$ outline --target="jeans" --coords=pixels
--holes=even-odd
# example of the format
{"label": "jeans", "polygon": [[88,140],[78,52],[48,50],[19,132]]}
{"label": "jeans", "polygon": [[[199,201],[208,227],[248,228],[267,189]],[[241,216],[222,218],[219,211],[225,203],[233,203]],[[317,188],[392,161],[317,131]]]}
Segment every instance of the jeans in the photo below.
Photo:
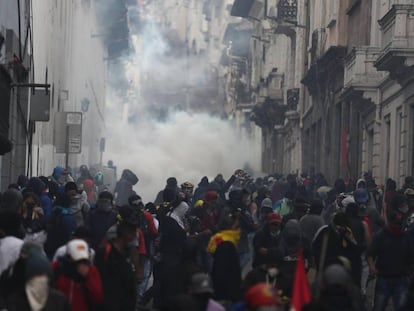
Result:
{"label": "jeans", "polygon": [[144,267],[142,283],[141,281],[139,285],[138,283],[138,299],[142,299],[143,296],[148,287],[149,281],[151,276],[152,268],[152,263],[150,258],[145,256],[144,259],[143,267]]}
{"label": "jeans", "polygon": [[393,300],[394,310],[398,310],[400,308],[404,305],[408,290],[408,279],[405,277],[392,278],[388,278],[378,277],[376,283],[375,291],[374,304],[373,311],[383,311],[386,309],[390,296]]}

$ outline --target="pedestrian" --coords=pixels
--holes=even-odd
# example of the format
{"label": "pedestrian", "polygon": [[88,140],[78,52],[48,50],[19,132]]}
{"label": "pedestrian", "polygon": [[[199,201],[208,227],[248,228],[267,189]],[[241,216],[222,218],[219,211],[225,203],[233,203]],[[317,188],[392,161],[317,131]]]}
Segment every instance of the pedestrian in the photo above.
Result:
{"label": "pedestrian", "polygon": [[174,198],[180,190],[178,187],[178,182],[176,178],[174,177],[169,177],[166,181],[166,185],[164,189],[158,192],[158,193],[154,201],[154,203],[156,206],[160,205],[164,202],[173,202],[171,201],[166,201],[166,196],[164,195],[165,189],[167,189],[174,193]]}
{"label": "pedestrian", "polygon": [[413,244],[407,233],[402,230],[402,214],[397,211],[389,211],[388,222],[388,227],[382,230],[376,235],[374,235],[372,242],[368,250],[368,261],[371,274],[377,277],[375,289],[374,306],[373,311],[383,311],[388,304],[388,300],[392,297],[395,311],[404,305],[408,290],[408,280],[407,276],[411,273],[412,264],[414,263],[414,251]]}
{"label": "pedestrian", "polygon": [[138,227],[140,231],[140,244],[144,244],[138,246],[145,246],[145,252],[141,252],[139,260],[141,267],[142,272],[142,276],[138,283],[138,293],[137,293],[139,301],[141,301],[146,290],[147,290],[152,270],[152,259],[154,246],[153,244],[158,235],[158,231],[155,225],[152,215],[144,209],[145,207],[140,196],[135,194],[131,196],[128,200],[130,205],[134,208],[138,218]]}
{"label": "pedestrian", "polygon": [[75,220],[77,226],[84,226],[89,224],[89,213],[90,207],[88,203],[83,200],[81,195],[75,182],[68,182],[65,186],[65,193],[71,200],[70,209],[71,213]]}
{"label": "pedestrian", "polygon": [[310,208],[308,210],[307,214],[300,218],[299,223],[303,234],[303,238],[306,239],[309,244],[310,245],[316,233],[321,227],[325,225],[324,219],[321,215],[323,208],[323,201],[316,199],[311,202]]}
{"label": "pedestrian", "polygon": [[50,221],[46,226],[47,238],[44,246],[47,256],[52,259],[57,249],[61,246],[66,244],[69,240],[77,227],[76,221],[71,212],[70,208],[72,201],[70,197],[65,194],[61,194],[55,202]]}
{"label": "pedestrian", "polygon": [[335,214],[333,220],[329,225],[321,227],[315,235],[315,237],[312,243],[312,249],[315,261],[316,267],[318,271],[323,271],[327,264],[340,256],[342,256],[348,259],[351,265],[352,273],[352,277],[356,285],[360,287],[362,267],[360,252],[357,242],[350,227],[349,219],[345,213],[340,212]]}
{"label": "pedestrian", "polygon": [[119,207],[124,206],[128,204],[128,198],[135,193],[133,191],[133,186],[137,184],[139,181],[138,177],[130,170],[129,169],[125,169],[122,173],[121,178],[117,183],[115,187],[114,194],[115,192],[115,204]]}
{"label": "pedestrian", "polygon": [[47,237],[46,235],[44,218],[43,209],[39,205],[39,197],[35,193],[29,192],[24,195],[21,211],[21,216],[23,227],[26,233],[24,240],[36,242],[41,245],[44,245]]}
{"label": "pedestrian", "polygon": [[108,241],[103,247],[97,250],[95,259],[95,263],[100,273],[103,287],[104,298],[102,304],[96,307],[96,311],[131,311],[135,309],[136,303],[136,280],[134,276],[134,271],[129,259],[129,244],[136,239],[137,231],[137,223],[134,219],[122,218],[116,226],[116,236]]}
{"label": "pedestrian", "polygon": [[116,224],[117,217],[118,213],[114,208],[113,195],[108,191],[104,191],[99,194],[98,199],[96,203],[96,207],[90,212],[89,225],[91,232],[92,237],[91,246],[94,249],[98,249],[103,241],[106,233],[112,226]]}
{"label": "pedestrian", "polygon": [[333,310],[338,311],[362,311],[366,310],[359,291],[359,287],[355,285],[349,272],[340,264],[331,264],[324,270],[321,278],[320,283],[314,284],[316,286],[314,296],[312,302],[304,306],[302,310],[305,311],[329,311]]}
{"label": "pedestrian", "polygon": [[215,299],[219,301],[236,302],[240,300],[241,296],[241,273],[240,258],[238,252],[238,244],[240,240],[241,233],[240,226],[240,212],[234,211],[226,215],[223,219],[220,225],[220,231],[211,237],[206,250],[213,256],[213,265],[211,274],[215,293]]}
{"label": "pedestrian", "polygon": [[278,276],[278,288],[282,291],[282,295],[291,298],[295,272],[298,260],[300,260],[298,252],[303,251],[303,257],[305,261],[305,268],[309,268],[311,260],[311,256],[310,245],[307,244],[307,240],[303,238],[303,237],[298,220],[290,219],[283,228],[280,235],[280,242],[279,249],[281,260],[278,266],[279,273]]}
{"label": "pedestrian", "polygon": [[282,218],[287,215],[291,213],[293,210],[293,202],[295,197],[295,193],[291,190],[287,190],[289,191],[285,192],[284,197],[276,202],[273,206],[273,211],[279,214]]}
{"label": "pedestrian", "polygon": [[41,252],[43,251],[42,246],[36,243],[30,241],[23,244],[20,251],[19,257],[16,262],[7,269],[1,274],[0,281],[0,310],[6,309],[6,301],[13,295],[21,289],[25,282],[25,273],[27,261],[29,257],[33,251]]}
{"label": "pedestrian", "polygon": [[265,226],[255,234],[253,241],[254,254],[252,267],[255,268],[262,265],[267,263],[269,261],[268,258],[275,258],[279,252],[280,240],[281,223],[282,221],[280,215],[273,213],[269,213],[267,216],[267,221]]}
{"label": "pedestrian", "polygon": [[28,185],[39,198],[39,206],[42,208],[44,217],[44,222],[46,223],[49,221],[52,211],[53,206],[52,201],[49,197],[46,192],[47,188],[47,186],[40,178],[36,177],[32,177],[29,181]]}
{"label": "pedestrian", "polygon": [[25,268],[25,279],[18,290],[10,296],[7,302],[7,311],[67,311],[71,310],[67,300],[61,292],[51,288],[50,284],[52,283],[52,272],[46,256],[39,251],[29,254]]}
{"label": "pedestrian", "polygon": [[7,209],[2,209],[4,210],[0,210],[0,268],[0,275],[2,273],[14,264],[18,260],[21,248],[24,243],[22,239],[15,237],[16,232],[19,232],[21,225],[21,219],[18,213],[15,211]]}
{"label": "pedestrian", "polygon": [[85,241],[80,239],[74,239],[69,241],[66,247],[66,256],[60,257],[52,264],[55,282],[55,288],[65,294],[71,306],[71,311],[87,311],[102,303],[103,299],[103,293],[101,279],[97,268],[91,263],[89,247]]}

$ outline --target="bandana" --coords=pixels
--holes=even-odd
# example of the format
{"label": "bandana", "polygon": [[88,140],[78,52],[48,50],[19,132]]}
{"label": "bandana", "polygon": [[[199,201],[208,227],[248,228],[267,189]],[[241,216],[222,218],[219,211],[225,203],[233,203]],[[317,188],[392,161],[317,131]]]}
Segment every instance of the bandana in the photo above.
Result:
{"label": "bandana", "polygon": [[49,290],[49,281],[47,275],[37,276],[33,278],[26,282],[25,289],[28,301],[33,311],[38,311],[42,310],[45,306],[47,302]]}

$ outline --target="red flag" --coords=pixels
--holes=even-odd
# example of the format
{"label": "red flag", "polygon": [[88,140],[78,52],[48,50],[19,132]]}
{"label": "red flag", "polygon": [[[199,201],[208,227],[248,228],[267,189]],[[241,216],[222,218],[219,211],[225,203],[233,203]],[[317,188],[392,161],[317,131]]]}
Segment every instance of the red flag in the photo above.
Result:
{"label": "red flag", "polygon": [[300,248],[298,252],[298,259],[295,272],[294,279],[292,294],[290,309],[290,311],[300,311],[303,306],[311,301],[311,294],[308,279],[306,274],[302,248]]}

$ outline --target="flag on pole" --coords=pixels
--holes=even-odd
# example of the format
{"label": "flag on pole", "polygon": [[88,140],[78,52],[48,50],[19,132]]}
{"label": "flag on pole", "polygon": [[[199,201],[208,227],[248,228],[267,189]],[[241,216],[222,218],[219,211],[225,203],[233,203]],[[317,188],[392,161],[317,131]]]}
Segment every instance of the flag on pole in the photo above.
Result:
{"label": "flag on pole", "polygon": [[290,309],[290,311],[300,311],[304,305],[311,301],[311,295],[310,288],[308,280],[306,273],[303,255],[303,250],[301,247],[298,252],[298,259],[295,272],[294,279],[292,294]]}

